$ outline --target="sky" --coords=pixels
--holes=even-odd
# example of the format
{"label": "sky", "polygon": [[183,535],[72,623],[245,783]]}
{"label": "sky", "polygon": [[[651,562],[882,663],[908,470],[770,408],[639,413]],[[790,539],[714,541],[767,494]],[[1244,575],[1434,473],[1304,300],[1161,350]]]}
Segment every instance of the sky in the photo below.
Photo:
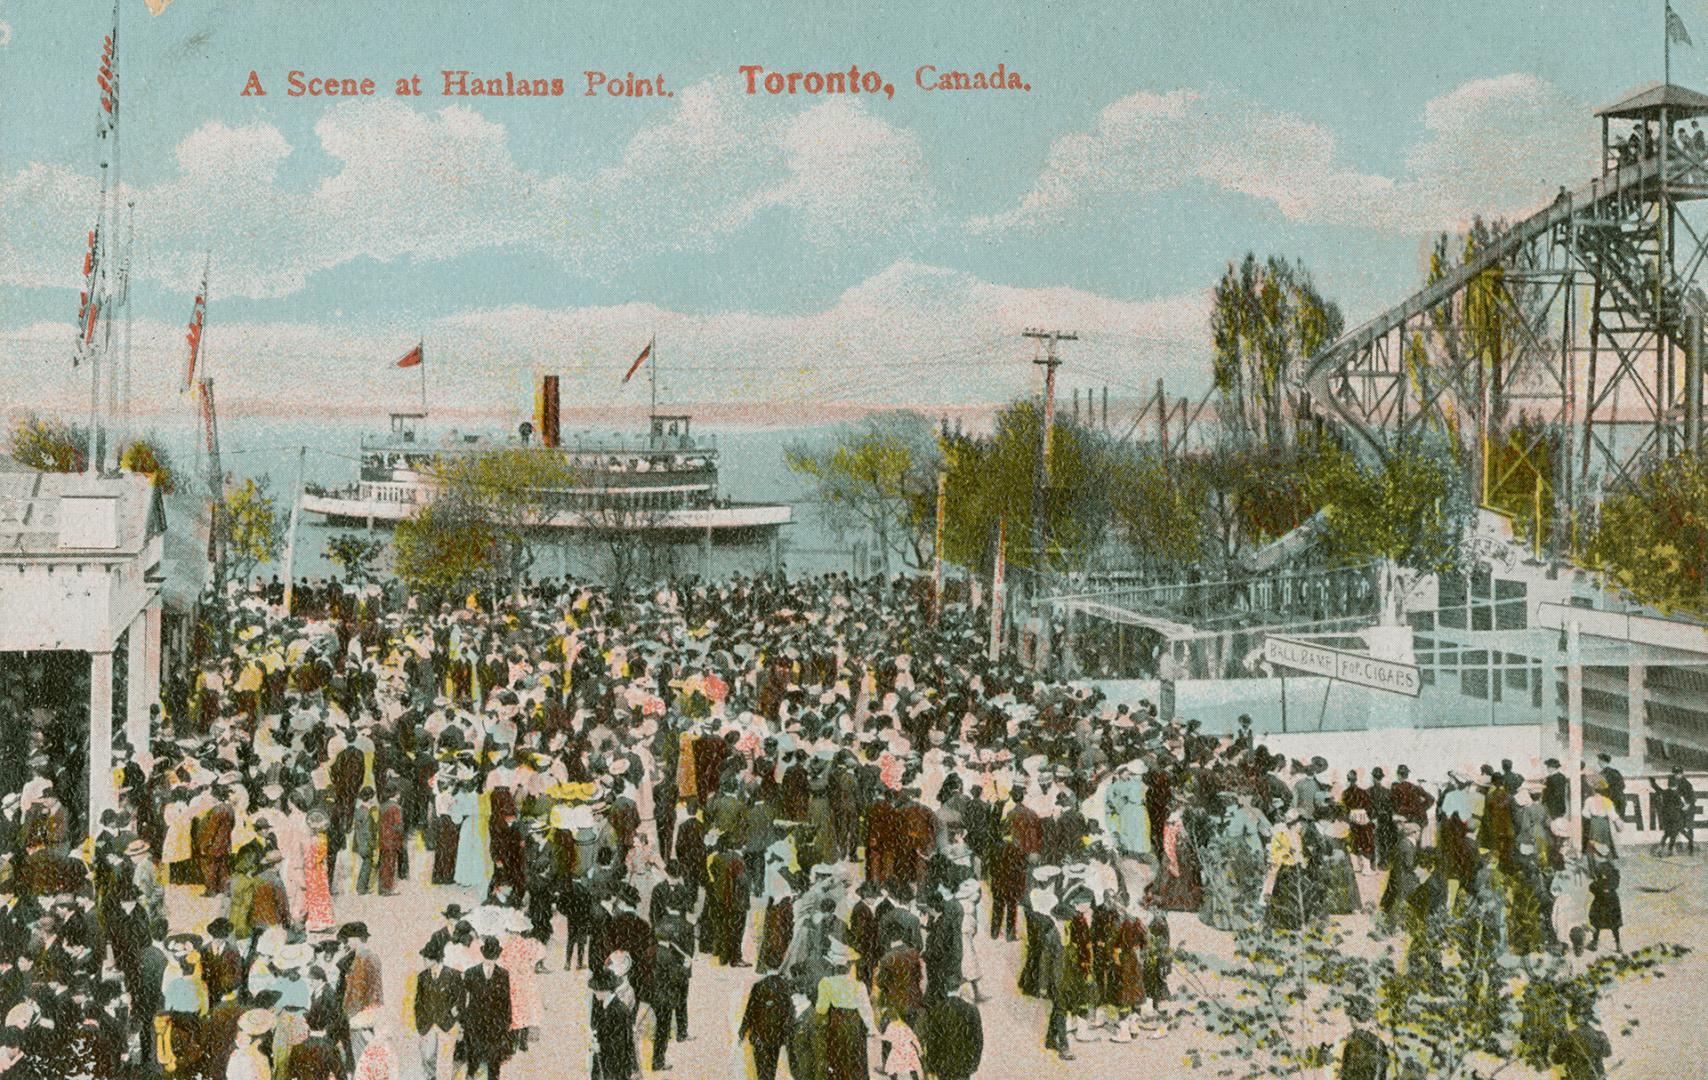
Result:
{"label": "sky", "polygon": [[[1661,2],[1271,0],[937,3],[473,3],[175,0],[156,18],[142,0],[122,0],[119,38],[122,190],[135,218],[130,365],[137,410],[182,417],[183,327],[208,266],[207,360],[225,409],[267,415],[378,414],[411,401],[419,385],[390,362],[421,339],[435,408],[525,413],[537,373],[560,372],[570,409],[626,411],[646,406],[644,381],[619,382],[641,346],[656,335],[661,400],[744,409],[755,419],[827,405],[951,407],[998,403],[1036,387],[1032,325],[1079,332],[1062,350],[1064,386],[1106,386],[1135,399],[1164,377],[1172,392],[1199,393],[1207,383],[1209,289],[1228,262],[1248,251],[1299,258],[1353,324],[1402,299],[1418,285],[1429,238],[1479,215],[1517,217],[1590,177],[1598,129],[1590,111],[1661,75]],[[98,55],[113,14],[104,0],[0,0],[0,412],[71,407],[87,396],[87,370],[70,366],[85,234],[98,210]],[[747,95],[743,64],[781,72],[876,70],[895,94]],[[562,98],[442,97],[442,70],[564,79]],[[1673,81],[1708,87],[1708,0],[1674,4],[1701,47],[1674,46]],[[1030,90],[922,92],[918,68],[990,72],[1001,64]],[[669,97],[583,97],[587,71],[662,77]],[[372,98],[289,96],[288,72],[375,80]],[[396,80],[419,74],[424,96],[396,97]],[[268,93],[241,95],[252,70]]]}

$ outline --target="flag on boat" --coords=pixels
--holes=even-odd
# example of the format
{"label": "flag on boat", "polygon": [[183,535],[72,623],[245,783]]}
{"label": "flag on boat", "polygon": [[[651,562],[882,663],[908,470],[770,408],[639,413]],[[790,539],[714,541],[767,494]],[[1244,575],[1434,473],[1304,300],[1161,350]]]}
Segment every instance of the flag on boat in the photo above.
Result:
{"label": "flag on boat", "polygon": [[1666,8],[1666,35],[1668,42],[1677,42],[1687,45],[1693,45],[1692,40],[1682,20],[1668,4]]}
{"label": "flag on boat", "polygon": [[199,358],[199,350],[205,321],[207,282],[206,271],[201,288],[194,298],[192,316],[187,328],[186,340],[188,345],[184,390],[190,392],[197,384],[197,370]]}
{"label": "flag on boat", "polygon": [[623,378],[622,383],[626,384],[651,355],[655,341],[655,337],[644,347]]}
{"label": "flag on boat", "polygon": [[418,343],[418,345],[404,355],[397,361],[395,366],[399,368],[409,368],[419,366],[424,362],[424,343]]}

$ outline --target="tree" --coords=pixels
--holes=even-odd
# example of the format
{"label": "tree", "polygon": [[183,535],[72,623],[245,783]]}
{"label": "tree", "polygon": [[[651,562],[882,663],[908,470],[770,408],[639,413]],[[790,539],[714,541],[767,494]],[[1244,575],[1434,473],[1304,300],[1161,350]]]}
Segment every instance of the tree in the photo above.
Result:
{"label": "tree", "polygon": [[933,555],[936,479],[942,459],[929,418],[915,412],[899,410],[874,414],[842,427],[822,449],[806,442],[793,442],[784,449],[789,469],[812,480],[821,518],[834,531],[859,529],[869,533],[885,576],[889,574],[891,554],[899,556],[907,567],[923,570]]}
{"label": "tree", "polygon": [[1168,461],[1144,449],[1129,449],[1111,454],[1108,473],[1108,496],[1113,523],[1123,541],[1149,570],[1180,572],[1206,555],[1210,493],[1205,470],[1182,460]]}
{"label": "tree", "polygon": [[1326,449],[1314,464],[1307,481],[1311,501],[1323,508],[1322,548],[1332,560],[1351,563],[1377,558],[1381,565],[1384,620],[1390,623],[1398,619],[1394,569],[1404,568],[1426,573],[1447,573],[1458,568],[1460,545],[1475,511],[1472,495],[1449,447],[1439,442],[1420,441],[1394,447],[1379,464],[1365,464],[1339,448]]}
{"label": "tree", "polygon": [[670,576],[674,570],[673,554],[669,544],[661,538],[661,527],[669,513],[667,509],[629,501],[607,491],[595,507],[581,515],[589,536],[604,552],[606,564],[605,583],[618,593],[624,592],[644,579]]}
{"label": "tree", "polygon": [[992,436],[961,435],[943,440],[946,473],[945,556],[958,563],[987,571],[993,563],[999,528],[1005,521],[1006,559],[1010,566],[1064,571],[1079,567],[1102,540],[1111,521],[1106,478],[1110,456],[1101,433],[1070,423],[1057,422],[1052,429],[1050,482],[1043,494],[1043,549],[1035,552],[1031,534],[1042,420],[1040,404],[1032,399],[1021,399],[999,412]]}
{"label": "tree", "polygon": [[338,533],[328,538],[324,550],[325,557],[343,570],[345,583],[365,584],[374,579],[376,573],[374,565],[384,550],[385,545],[381,540],[367,538],[355,533]]}
{"label": "tree", "polygon": [[284,544],[285,519],[269,490],[269,479],[249,477],[239,486],[228,486],[222,501],[220,516],[225,580],[249,581],[256,568],[277,558]]}
{"label": "tree", "polygon": [[464,508],[434,500],[422,506],[414,514],[398,523],[393,534],[393,571],[413,591],[432,601],[457,600],[480,589],[491,576],[499,545],[491,525],[465,512]]}
{"label": "tree", "polygon": [[1225,423],[1257,437],[1268,447],[1282,446],[1291,438],[1286,413],[1286,386],[1298,382],[1302,363],[1340,335],[1345,324],[1338,305],[1320,295],[1303,264],[1273,255],[1260,264],[1251,252],[1237,266],[1230,263],[1214,288],[1211,320],[1213,377],[1222,396]]}
{"label": "tree", "polygon": [[1319,494],[1308,481],[1320,456],[1338,449],[1334,444],[1315,437],[1300,440],[1291,445],[1272,448],[1253,444],[1249,440],[1225,441],[1205,454],[1185,460],[1180,468],[1200,474],[1205,492],[1205,525],[1213,553],[1230,566],[1247,550],[1281,537],[1307,520],[1320,508]]}
{"label": "tree", "polygon": [[1587,560],[1639,600],[1665,610],[1708,615],[1708,454],[1681,454],[1653,466],[1637,478],[1631,488],[1608,496],[1603,502],[1587,548]]}
{"label": "tree", "polygon": [[[443,456],[430,474],[433,493],[429,503],[394,531],[395,568],[405,580],[437,595],[473,587],[488,587],[494,595],[520,582],[535,558],[528,540],[556,512],[569,509],[579,475],[564,455],[553,451],[516,448]],[[441,567],[432,566],[430,560],[443,557],[447,564]]]}
{"label": "tree", "polygon": [[150,476],[154,484],[164,494],[171,494],[176,488],[176,474],[169,456],[160,442],[152,436],[137,437],[127,444],[120,453],[120,467],[135,473]]}
{"label": "tree", "polygon": [[14,422],[9,438],[8,455],[25,467],[48,472],[81,472],[87,467],[88,429],[76,424],[27,412]]}

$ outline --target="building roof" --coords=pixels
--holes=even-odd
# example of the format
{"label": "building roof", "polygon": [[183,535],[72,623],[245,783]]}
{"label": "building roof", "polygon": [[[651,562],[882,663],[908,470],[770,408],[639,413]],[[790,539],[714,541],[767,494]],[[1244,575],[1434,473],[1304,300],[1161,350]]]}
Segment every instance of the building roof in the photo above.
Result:
{"label": "building roof", "polygon": [[165,513],[158,491],[147,477],[130,473],[92,477],[81,474],[40,472],[21,468],[7,458],[0,465],[0,559],[41,558],[71,556],[116,558],[141,553],[151,538],[165,531]]}
{"label": "building roof", "polygon": [[1629,119],[1656,119],[1663,108],[1675,119],[1708,114],[1708,95],[1673,84],[1662,84],[1657,82],[1646,85],[1615,104],[1596,110],[1596,116]]}

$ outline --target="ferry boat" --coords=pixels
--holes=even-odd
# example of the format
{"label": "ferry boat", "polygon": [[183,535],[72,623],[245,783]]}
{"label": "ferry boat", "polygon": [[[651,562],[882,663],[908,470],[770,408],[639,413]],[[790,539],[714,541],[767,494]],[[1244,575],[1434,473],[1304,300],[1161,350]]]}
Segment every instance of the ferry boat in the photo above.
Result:
{"label": "ferry boat", "polygon": [[651,414],[649,431],[644,435],[556,433],[556,407],[547,411],[538,431],[525,423],[511,439],[453,432],[435,440],[422,437],[416,429],[426,412],[391,413],[389,433],[361,439],[358,481],[339,490],[305,487],[301,508],[333,525],[384,526],[406,519],[435,496],[435,467],[448,457],[518,450],[560,456],[578,475],[574,486],[540,491],[538,526],[542,529],[662,534],[662,538],[739,543],[775,539],[779,529],[793,520],[788,504],[738,502],[719,495],[717,437],[694,434],[689,415]]}

